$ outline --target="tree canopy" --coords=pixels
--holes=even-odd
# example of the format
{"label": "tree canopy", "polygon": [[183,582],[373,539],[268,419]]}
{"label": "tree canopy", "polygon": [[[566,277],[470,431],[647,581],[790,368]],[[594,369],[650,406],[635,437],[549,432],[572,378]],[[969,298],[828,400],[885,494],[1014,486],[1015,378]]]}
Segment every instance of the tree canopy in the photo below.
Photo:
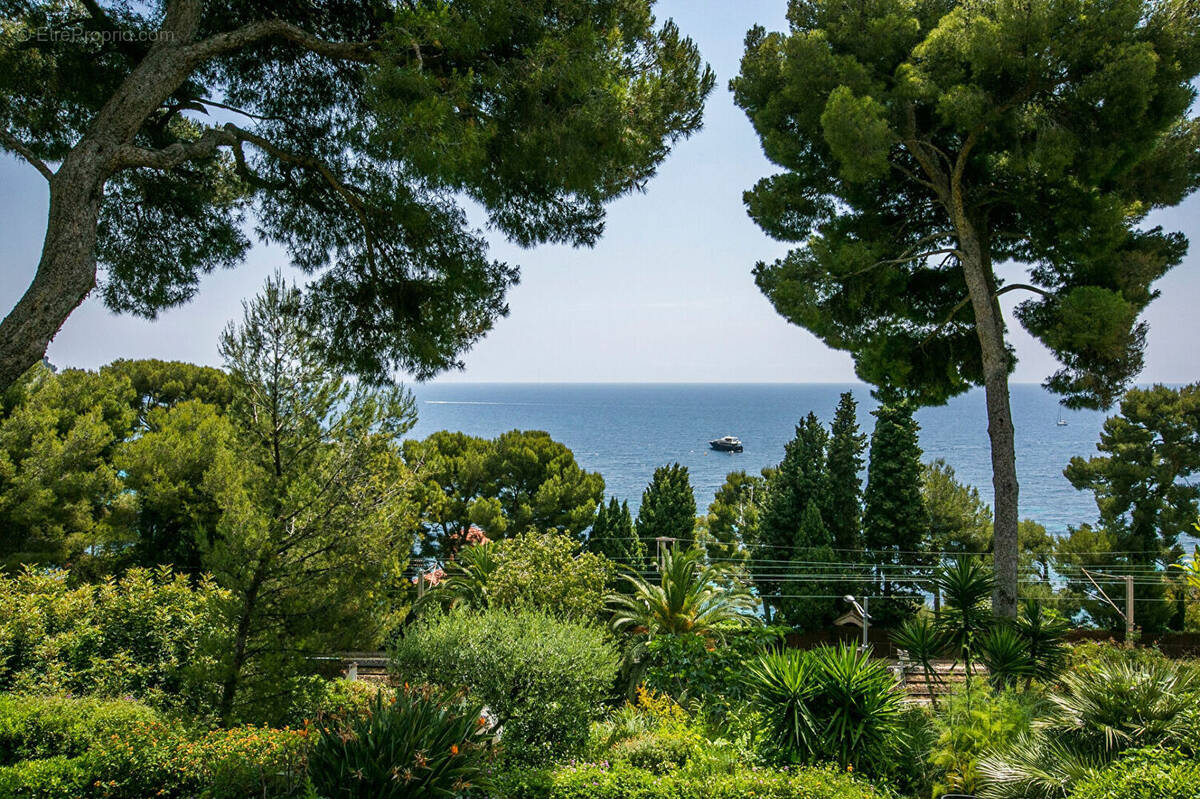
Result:
{"label": "tree canopy", "polygon": [[693,544],[697,519],[697,509],[687,467],[676,463],[656,468],[651,481],[643,493],[634,527],[649,558],[657,559],[664,548],[659,539],[670,539],[669,545],[689,549]]}
{"label": "tree canopy", "polygon": [[[731,82],[735,100],[753,122],[768,158],[784,171],[763,179],[744,197],[750,215],[769,235],[798,245],[786,257],[756,267],[756,282],[782,315],[852,356],[862,379],[936,404],[975,385],[985,385],[993,459],[998,613],[1016,614],[1018,492],[1007,380],[1014,363],[997,297],[1025,289],[1036,296],[1019,304],[1016,317],[1063,365],[1045,383],[1071,406],[1106,406],[1119,396],[1142,367],[1146,327],[1138,315],[1156,295],[1153,283],[1181,260],[1187,244],[1183,236],[1143,225],[1150,210],[1177,204],[1200,183],[1200,121],[1189,116],[1200,66],[1200,8],[1186,0],[1038,0],[1016,3],[1005,0],[874,0],[856,5],[826,0],[790,0],[787,32],[769,33],[757,26],[748,33],[740,75]],[[1003,276],[996,267],[1011,262],[1028,271],[1029,283]]]}
{"label": "tree canopy", "polygon": [[248,218],[261,238],[283,246],[297,265],[315,276],[302,301],[306,319],[324,332],[317,343],[324,357],[370,380],[400,368],[422,377],[461,364],[460,355],[506,313],[505,292],[518,279],[517,267],[488,258],[486,240],[468,221],[461,198],[478,204],[491,228],[524,247],[544,242],[590,245],[602,234],[605,203],[644,186],[676,142],[697,130],[713,78],[693,44],[673,23],[654,20],[651,0],[459,0],[390,4],[374,0],[305,4],[162,0],[144,4],[46,1],[10,5],[0,42],[0,147],[32,164],[49,182],[50,205],[44,249],[27,291],[0,324],[0,386],[8,386],[43,356],[47,342],[96,284],[109,308],[151,317],[194,296],[203,273],[239,264],[250,247]]}
{"label": "tree canopy", "polygon": [[420,550],[423,554],[439,557],[452,554],[463,543],[462,534],[475,524],[494,540],[528,531],[554,531],[579,536],[591,525],[595,512],[604,495],[604,479],[599,473],[589,472],[578,465],[571,450],[542,431],[511,431],[489,440],[456,432],[440,431],[423,440],[404,441],[404,458],[421,480],[417,498],[422,509]]}

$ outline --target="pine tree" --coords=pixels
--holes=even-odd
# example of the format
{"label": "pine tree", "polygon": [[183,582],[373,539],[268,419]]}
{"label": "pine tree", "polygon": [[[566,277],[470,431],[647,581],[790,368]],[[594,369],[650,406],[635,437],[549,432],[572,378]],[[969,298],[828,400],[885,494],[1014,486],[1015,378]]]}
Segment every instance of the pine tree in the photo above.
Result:
{"label": "pine tree", "polygon": [[677,463],[657,468],[650,483],[644,492],[636,523],[636,531],[649,557],[656,557],[659,538],[675,539],[681,549],[690,548],[693,542],[696,519],[696,504],[687,468]]}
{"label": "pine tree", "polygon": [[725,481],[715,494],[713,502],[709,505],[707,516],[702,520],[700,538],[709,558],[718,561],[742,561],[749,556],[748,546],[757,540],[759,519],[765,494],[765,479],[740,470],[727,473]]}
{"label": "pine tree", "polygon": [[[809,553],[797,551],[805,512],[810,503],[815,503],[818,508],[826,487],[825,465],[828,434],[815,415],[811,412],[797,425],[795,436],[785,447],[785,457],[767,481],[767,496],[759,522],[759,534],[753,550],[755,560],[765,562],[778,562],[792,559],[805,560]],[[763,574],[777,573],[779,569],[755,568],[752,573],[766,604],[779,608],[779,601],[771,598],[781,593],[781,582]]]}
{"label": "pine tree", "polygon": [[607,505],[602,503],[599,507],[588,538],[586,547],[588,551],[601,555],[619,564],[639,570],[645,562],[645,549],[642,543],[634,534],[633,523],[627,502],[620,502],[616,497],[612,497]]}
{"label": "pine tree", "polygon": [[861,549],[862,488],[860,474],[864,466],[864,453],[866,446],[866,436],[860,432],[857,421],[857,404],[851,392],[846,392],[841,395],[834,417],[828,448],[826,466],[828,484],[822,508],[822,517],[832,537],[834,547],[845,556],[847,550]]}
{"label": "pine tree", "polygon": [[917,590],[912,584],[900,583],[893,579],[901,565],[914,563],[926,539],[927,517],[921,494],[922,478],[921,451],[918,438],[919,428],[914,418],[912,405],[905,400],[885,401],[874,413],[876,422],[870,445],[870,459],[863,520],[863,539],[869,558],[875,567],[877,582],[873,590],[885,597],[898,597],[894,600],[871,604],[876,624],[887,626],[915,613]]}

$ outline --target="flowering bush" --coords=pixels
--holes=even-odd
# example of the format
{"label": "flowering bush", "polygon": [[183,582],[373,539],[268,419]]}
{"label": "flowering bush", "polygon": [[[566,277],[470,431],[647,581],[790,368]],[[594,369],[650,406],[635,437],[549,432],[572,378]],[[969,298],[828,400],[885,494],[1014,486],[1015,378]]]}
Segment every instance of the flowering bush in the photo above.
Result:
{"label": "flowering bush", "polygon": [[427,689],[412,689],[406,686],[389,697],[377,693],[365,714],[348,716],[344,720],[318,726],[318,739],[310,755],[309,772],[314,786],[328,799],[401,799],[405,797],[461,797],[483,787],[492,750],[492,731],[480,705]]}

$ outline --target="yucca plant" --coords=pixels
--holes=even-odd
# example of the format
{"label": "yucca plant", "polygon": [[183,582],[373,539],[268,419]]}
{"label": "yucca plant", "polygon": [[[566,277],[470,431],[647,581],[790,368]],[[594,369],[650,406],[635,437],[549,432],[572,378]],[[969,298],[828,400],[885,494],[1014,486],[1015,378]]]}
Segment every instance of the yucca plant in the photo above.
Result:
{"label": "yucca plant", "polygon": [[1018,617],[1013,627],[1025,642],[1034,673],[1027,679],[1027,686],[1034,676],[1044,681],[1052,680],[1060,673],[1066,661],[1067,649],[1066,636],[1070,629],[1070,621],[1054,611],[1047,609],[1034,599],[1026,599],[1022,604]]}
{"label": "yucca plant", "polygon": [[901,717],[903,697],[885,663],[852,646],[842,645],[835,648],[826,646],[807,652],[792,650],[764,656],[748,669],[748,678],[758,703],[793,762],[835,760],[843,766],[874,773],[885,772],[887,755],[897,749],[902,732]]}
{"label": "yucca plant", "polygon": [[318,792],[329,799],[406,799],[410,797],[433,797],[455,799],[486,791],[488,767],[492,754],[493,729],[484,715],[482,706],[458,696],[405,687],[390,695],[380,692],[364,713],[318,727],[318,739],[309,756],[309,776]]}
{"label": "yucca plant", "polygon": [[992,571],[976,558],[960,557],[938,567],[933,580],[936,591],[942,596],[943,606],[938,616],[938,622],[956,659],[963,659],[968,673],[971,673],[976,639],[991,626],[992,618],[989,605],[994,584]]}
{"label": "yucca plant", "polygon": [[977,639],[976,646],[979,658],[987,668],[989,680],[997,688],[1013,687],[1020,679],[1031,679],[1035,672],[1035,665],[1028,648],[1026,640],[1009,624],[998,623]]}
{"label": "yucca plant", "polygon": [[799,650],[785,650],[764,655],[746,668],[746,679],[771,726],[776,740],[781,744],[792,760],[798,762],[811,760],[820,749],[818,727],[809,704],[820,686],[816,676],[817,667],[809,653]]}
{"label": "yucca plant", "polygon": [[934,683],[941,681],[932,662],[943,654],[947,646],[947,637],[930,616],[921,615],[904,622],[890,637],[894,646],[907,652],[909,658],[921,667],[929,689],[931,702],[936,711],[938,705]]}

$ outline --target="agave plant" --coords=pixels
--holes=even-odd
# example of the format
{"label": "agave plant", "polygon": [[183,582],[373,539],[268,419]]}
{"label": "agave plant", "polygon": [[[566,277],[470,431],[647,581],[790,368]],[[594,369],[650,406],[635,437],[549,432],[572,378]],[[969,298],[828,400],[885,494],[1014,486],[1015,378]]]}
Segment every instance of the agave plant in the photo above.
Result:
{"label": "agave plant", "polygon": [[935,682],[940,682],[932,662],[943,654],[947,646],[947,636],[928,615],[921,615],[906,621],[890,635],[894,646],[907,652],[909,658],[921,667],[930,692],[930,698],[935,710],[937,709],[937,696],[933,686]]}
{"label": "agave plant", "polygon": [[1071,787],[1128,749],[1151,746],[1174,746],[1194,752],[1195,709],[1200,703],[1200,667],[1159,658],[1137,658],[1120,651],[1108,653],[1062,678],[1062,689],[1050,694],[1048,715],[1035,721],[1033,732],[1010,747],[983,760],[979,770],[988,783],[980,795],[989,799],[1047,799],[1069,795]]}
{"label": "agave plant", "polygon": [[938,617],[938,622],[956,658],[962,658],[969,674],[971,672],[976,639],[991,626],[992,617],[988,604],[994,585],[994,578],[991,571],[977,558],[960,557],[939,567],[934,574],[934,586],[943,598],[943,606]]}
{"label": "agave plant", "polygon": [[1035,665],[1028,648],[1027,642],[1012,626],[1005,624],[997,624],[977,639],[976,646],[980,659],[987,668],[990,681],[996,688],[1013,687],[1020,679],[1030,679],[1034,675]]}
{"label": "agave plant", "polygon": [[629,594],[611,594],[608,601],[614,613],[612,623],[615,630],[650,637],[661,635],[698,635],[710,640],[722,640],[725,630],[762,624],[758,600],[739,582],[730,587],[728,570],[706,563],[701,549],[691,549],[686,551],[668,550],[663,557],[658,582],[651,582],[632,572],[625,576],[632,589]]}

